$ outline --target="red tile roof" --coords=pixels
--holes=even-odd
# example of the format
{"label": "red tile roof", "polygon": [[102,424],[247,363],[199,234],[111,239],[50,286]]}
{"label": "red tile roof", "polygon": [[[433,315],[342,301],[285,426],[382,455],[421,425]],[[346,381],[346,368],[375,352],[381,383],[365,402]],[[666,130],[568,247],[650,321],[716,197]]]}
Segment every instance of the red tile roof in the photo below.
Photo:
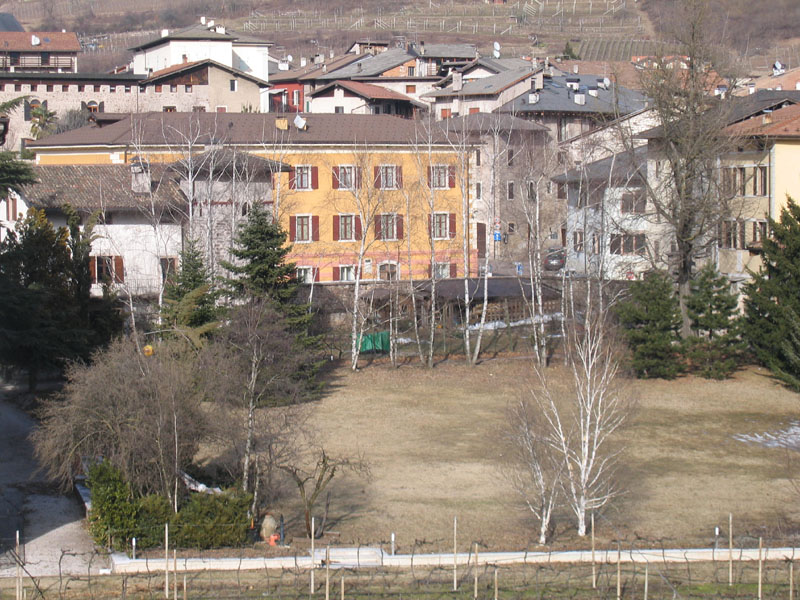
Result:
{"label": "red tile roof", "polygon": [[760,114],[730,126],[726,128],[725,132],[731,135],[738,136],[794,137],[800,136],[800,104],[795,104],[774,111],[770,113]]}
{"label": "red tile roof", "polygon": [[399,100],[413,102],[411,98],[398,92],[377,85],[360,82],[344,80],[338,80],[310,93],[311,96],[317,95],[326,90],[337,85],[346,89],[364,98],[371,99],[382,99]]}
{"label": "red tile roof", "polygon": [[[0,32],[0,52],[9,52],[13,51],[28,52],[79,52],[82,48],[75,32]],[[34,35],[39,40],[38,44],[32,45]]]}

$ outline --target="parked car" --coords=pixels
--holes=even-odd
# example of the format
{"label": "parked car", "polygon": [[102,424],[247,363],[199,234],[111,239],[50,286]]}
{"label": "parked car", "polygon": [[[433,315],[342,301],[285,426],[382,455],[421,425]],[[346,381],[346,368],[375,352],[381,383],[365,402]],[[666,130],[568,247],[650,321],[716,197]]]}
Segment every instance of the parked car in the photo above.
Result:
{"label": "parked car", "polygon": [[545,256],[543,265],[545,270],[553,271],[557,271],[564,268],[566,260],[566,249],[562,247],[557,248],[552,248],[548,250]]}

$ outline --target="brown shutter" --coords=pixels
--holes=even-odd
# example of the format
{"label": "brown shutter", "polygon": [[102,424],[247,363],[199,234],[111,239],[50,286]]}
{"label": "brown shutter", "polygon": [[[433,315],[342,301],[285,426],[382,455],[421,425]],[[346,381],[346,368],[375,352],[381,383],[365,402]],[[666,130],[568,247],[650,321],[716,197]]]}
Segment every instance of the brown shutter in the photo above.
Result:
{"label": "brown shutter", "polygon": [[397,240],[402,240],[404,236],[404,228],[403,215],[397,213],[396,218],[396,232]]}
{"label": "brown shutter", "polygon": [[360,216],[354,216],[355,240],[361,240],[362,236],[362,225]]}
{"label": "brown shutter", "polygon": [[289,236],[290,240],[290,241],[294,242],[296,237],[296,217],[294,216],[290,216]]}
{"label": "brown shutter", "polygon": [[429,214],[428,217],[428,230],[429,238],[433,239],[433,214]]}
{"label": "brown shutter", "polygon": [[[332,169],[332,189],[339,189],[339,167],[337,166],[333,166]],[[337,239],[339,238],[334,238]]]}
{"label": "brown shutter", "polygon": [[454,239],[456,236],[456,213],[449,213],[449,235],[450,239]]}
{"label": "brown shutter", "polygon": [[374,186],[375,188],[380,189],[381,187],[380,174],[380,167],[376,166],[374,168]]}
{"label": "brown shutter", "polygon": [[334,281],[338,281],[340,278],[340,271],[338,266],[334,266],[332,269],[332,274],[333,272],[332,279]]}
{"label": "brown shutter", "polygon": [[455,166],[448,166],[448,188],[455,188],[456,174]]}
{"label": "brown shutter", "polygon": [[104,113],[104,103],[102,100],[98,105],[98,112],[100,113]]}
{"label": "brown shutter", "polygon": [[432,167],[428,165],[427,170],[427,183],[429,188],[433,187],[432,186]]}
{"label": "brown shutter", "polygon": [[314,280],[315,282],[319,282],[320,280],[320,269],[318,268],[312,268],[313,270],[314,276]]}
{"label": "brown shutter", "polygon": [[96,260],[97,260],[95,256],[90,256],[89,261],[89,267],[91,279],[91,283],[97,283],[97,277]]}
{"label": "brown shutter", "polygon": [[28,100],[24,100],[23,108],[24,118],[25,121],[30,121],[31,119],[31,108],[30,103]]}
{"label": "brown shutter", "polygon": [[289,170],[289,189],[296,189],[296,173],[294,169]]}
{"label": "brown shutter", "polygon": [[450,277],[453,278],[457,277],[457,265],[454,263],[450,263]]}
{"label": "brown shutter", "polygon": [[486,254],[486,247],[487,243],[486,236],[486,223],[476,223],[477,229],[477,250],[478,258],[485,258]]}
{"label": "brown shutter", "polygon": [[339,241],[340,233],[340,219],[339,215],[333,215],[333,241]]}
{"label": "brown shutter", "polygon": [[356,189],[360,189],[362,185],[362,171],[361,167],[356,167],[355,170],[355,180],[354,184]]}
{"label": "brown shutter", "polygon": [[396,186],[398,189],[402,189],[403,185],[402,168],[402,166],[396,166]]}
{"label": "brown shutter", "polygon": [[319,241],[319,216],[314,215],[316,216],[312,216],[311,222],[312,230],[312,241],[316,242]]}
{"label": "brown shutter", "polygon": [[381,217],[380,215],[376,215],[374,219],[374,223],[375,239],[379,240],[382,239],[381,236]]}
{"label": "brown shutter", "polygon": [[315,190],[319,188],[318,181],[318,167],[312,165],[311,170],[311,189]]}
{"label": "brown shutter", "polygon": [[114,256],[114,281],[117,283],[124,283],[124,271],[123,258],[120,256]]}

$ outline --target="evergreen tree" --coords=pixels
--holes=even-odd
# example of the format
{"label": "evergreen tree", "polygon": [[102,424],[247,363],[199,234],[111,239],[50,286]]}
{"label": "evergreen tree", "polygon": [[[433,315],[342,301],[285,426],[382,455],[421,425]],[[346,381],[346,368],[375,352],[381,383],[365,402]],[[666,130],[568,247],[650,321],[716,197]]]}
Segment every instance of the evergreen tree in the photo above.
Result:
{"label": "evergreen tree", "polygon": [[192,338],[201,336],[216,326],[220,311],[216,304],[217,294],[211,287],[210,278],[203,262],[202,253],[194,240],[189,239],[184,250],[180,253],[180,267],[177,274],[166,286],[164,296],[165,302],[164,319],[175,328],[194,330]]}
{"label": "evergreen tree", "polygon": [[742,323],[743,337],[759,361],[772,371],[777,378],[793,389],[800,391],[800,369],[797,360],[800,349],[798,318],[800,314],[800,207],[790,198],[778,221],[770,220],[771,236],[763,240],[762,268],[745,287],[745,316]]}
{"label": "evergreen tree", "polygon": [[718,273],[710,263],[701,269],[691,283],[690,294],[687,300],[687,310],[694,336],[686,339],[686,353],[692,365],[703,377],[717,379],[727,378],[736,368],[737,358],[740,349],[739,338],[735,320],[738,304],[737,296],[730,291],[730,282],[725,276]]}
{"label": "evergreen tree", "polygon": [[679,332],[681,321],[678,302],[672,281],[665,273],[659,271],[647,274],[643,280],[634,282],[630,288],[630,298],[617,307],[617,313],[624,330],[625,337],[632,352],[632,367],[639,378],[673,378],[681,372],[683,367],[680,360]]}
{"label": "evergreen tree", "polygon": [[24,185],[33,184],[37,181],[32,168],[29,163],[18,160],[14,153],[7,151],[0,151],[0,196],[5,197],[10,191],[20,192]]}
{"label": "evergreen tree", "polygon": [[63,365],[64,361],[81,355],[87,344],[87,331],[81,325],[70,281],[71,259],[66,228],[55,229],[44,212],[31,209],[24,220],[19,221],[0,246],[0,292],[4,300],[0,303],[0,359],[5,364],[22,367],[28,371],[30,390],[35,389],[39,372],[43,368]]}
{"label": "evergreen tree", "polygon": [[233,295],[239,297],[251,295],[268,297],[279,305],[284,306],[294,301],[297,289],[296,269],[294,264],[286,262],[286,258],[291,248],[286,244],[287,234],[266,210],[255,204],[248,214],[248,219],[240,228],[234,241],[232,253],[240,262],[236,264],[221,262],[222,266],[236,276],[226,281]]}

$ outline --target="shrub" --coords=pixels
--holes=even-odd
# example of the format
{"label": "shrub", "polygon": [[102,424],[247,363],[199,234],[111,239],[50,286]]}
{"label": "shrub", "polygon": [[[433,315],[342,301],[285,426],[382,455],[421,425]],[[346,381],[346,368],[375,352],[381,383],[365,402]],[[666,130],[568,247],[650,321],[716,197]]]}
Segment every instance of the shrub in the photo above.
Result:
{"label": "shrub", "polygon": [[130,487],[124,480],[120,472],[106,460],[90,467],[89,472],[88,485],[91,491],[92,508],[89,517],[89,531],[96,543],[117,550],[125,550],[128,540],[135,534],[137,521],[137,504],[133,499]]}
{"label": "shrub", "polygon": [[185,506],[181,508],[175,520],[175,528],[174,539],[176,546],[203,549],[226,546],[239,546],[245,543],[250,523],[248,511],[252,496],[236,491],[227,491],[219,495],[193,494]]}
{"label": "shrub", "polygon": [[162,546],[164,539],[164,524],[173,522],[174,514],[169,502],[165,497],[155,494],[142,497],[138,502],[136,529],[137,546],[141,549]]}

